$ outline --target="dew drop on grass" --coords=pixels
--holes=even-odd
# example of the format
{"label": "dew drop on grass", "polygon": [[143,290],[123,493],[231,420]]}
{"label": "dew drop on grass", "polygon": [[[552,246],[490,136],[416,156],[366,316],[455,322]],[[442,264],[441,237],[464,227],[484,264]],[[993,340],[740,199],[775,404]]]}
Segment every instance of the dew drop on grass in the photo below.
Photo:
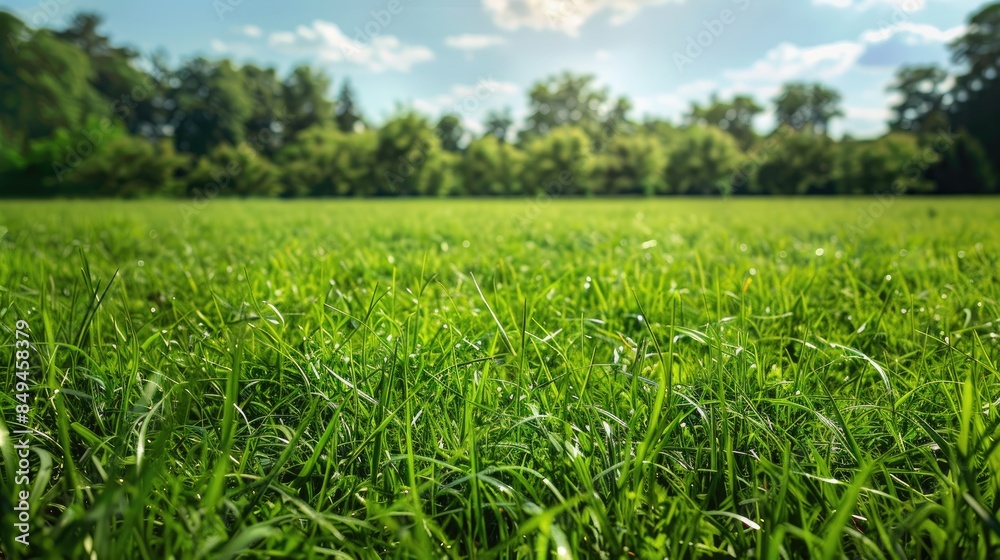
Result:
{"label": "dew drop on grass", "polygon": [[746,244],[742,244],[738,247],[741,252],[745,252],[748,250],[748,246]]}
{"label": "dew drop on grass", "polygon": [[815,252],[816,256],[823,256],[825,253],[825,249],[821,248],[817,248]]}
{"label": "dew drop on grass", "polygon": [[141,268],[142,267],[144,267],[144,263],[145,264],[143,260],[139,260],[137,263],[137,266]]}
{"label": "dew drop on grass", "polygon": [[749,270],[749,274],[752,276],[756,276],[757,272],[758,271],[754,268],[750,268]]}

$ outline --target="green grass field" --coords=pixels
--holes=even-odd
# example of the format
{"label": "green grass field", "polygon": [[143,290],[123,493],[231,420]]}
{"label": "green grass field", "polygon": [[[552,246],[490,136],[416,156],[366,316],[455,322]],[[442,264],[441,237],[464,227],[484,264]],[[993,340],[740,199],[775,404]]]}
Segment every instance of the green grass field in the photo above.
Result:
{"label": "green grass field", "polygon": [[[995,558],[1000,552],[1000,377],[1000,283],[1000,204],[994,200],[894,200],[887,206],[870,200],[461,201],[214,202],[197,207],[175,202],[1,203],[0,322],[1,403],[3,548],[9,557],[118,558],[723,558]],[[30,392],[30,547],[15,542],[16,501],[18,381]],[[27,381],[15,375],[18,320],[31,330]]]}

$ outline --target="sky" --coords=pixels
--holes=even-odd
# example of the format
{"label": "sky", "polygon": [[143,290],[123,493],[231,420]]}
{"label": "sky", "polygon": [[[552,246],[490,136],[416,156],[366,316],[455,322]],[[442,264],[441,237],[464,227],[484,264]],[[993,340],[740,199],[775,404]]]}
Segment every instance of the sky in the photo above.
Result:
{"label": "sky", "polygon": [[104,31],[117,44],[129,45],[145,55],[165,50],[175,63],[197,55],[277,67],[284,72],[302,62],[322,69],[333,77],[335,90],[349,78],[366,119],[377,124],[407,106],[435,118],[446,112],[460,115],[468,128],[476,132],[488,111],[509,106],[519,120],[525,116],[527,93],[533,83],[566,70],[591,74],[614,95],[627,95],[635,106],[632,117],[658,116],[678,121],[694,101],[703,103],[716,91],[726,98],[739,93],[750,94],[769,109],[755,124],[762,131],[773,125],[769,102],[788,81],[820,81],[841,91],[846,115],[832,126],[833,135],[875,136],[885,131],[892,95],[887,90],[899,65],[928,64],[950,65],[947,44],[962,33],[969,15],[984,5],[983,1],[949,0],[286,0],[280,2],[259,0],[0,0],[0,6],[37,27],[62,27],[78,11],[96,11],[105,17]]}

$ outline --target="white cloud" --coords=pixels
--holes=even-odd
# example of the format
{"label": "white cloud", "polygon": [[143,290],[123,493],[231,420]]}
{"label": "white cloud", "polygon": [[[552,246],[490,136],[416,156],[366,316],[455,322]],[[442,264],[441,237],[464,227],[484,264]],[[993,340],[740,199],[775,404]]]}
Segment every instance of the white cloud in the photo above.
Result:
{"label": "white cloud", "polygon": [[262,35],[262,31],[260,27],[253,25],[247,25],[242,28],[242,33],[248,36],[253,38],[257,38]]}
{"label": "white cloud", "polygon": [[277,47],[294,44],[296,40],[296,34],[289,32],[276,32],[271,34],[269,42],[271,46]]}
{"label": "white cloud", "polygon": [[859,10],[866,10],[878,6],[890,6],[899,11],[907,14],[911,14],[920,11],[926,7],[926,2],[923,0],[813,0],[813,4],[818,5],[829,6],[840,9],[846,9],[853,8]]}
{"label": "white cloud", "polygon": [[495,35],[461,34],[463,35],[451,36],[445,38],[445,44],[452,48],[465,51],[472,51],[505,44],[505,40],[503,36]]}
{"label": "white cloud", "polygon": [[909,22],[904,22],[876,30],[870,30],[861,35],[861,39],[863,43],[873,44],[887,41],[898,35],[902,35],[906,44],[934,43],[948,43],[964,35],[967,30],[967,26],[961,25],[943,30],[932,25]]}
{"label": "white cloud", "polygon": [[[864,32],[857,41],[842,41],[807,47],[803,47],[790,43],[782,43],[766,53],[764,57],[745,69],[724,71],[724,76],[735,81],[758,82],[785,82],[806,77],[813,77],[825,79],[842,75],[854,68],[869,46],[883,43],[898,36],[907,44],[912,45],[927,43],[947,43],[966,32],[965,25],[943,30],[929,24],[903,22],[898,24]],[[822,0],[831,2],[840,0]]]}
{"label": "white cloud", "polygon": [[887,128],[887,121],[892,117],[892,111],[886,107],[872,107],[846,106],[844,109],[845,115],[842,121],[833,123],[831,132],[836,135],[847,132],[856,137],[875,137],[884,133]]}
{"label": "white cloud", "polygon": [[852,68],[864,52],[864,45],[849,40],[832,43],[805,48],[789,43],[782,43],[767,53],[763,59],[759,60],[746,69],[725,71],[724,75],[731,80],[758,81],[789,81],[811,73],[826,78],[840,75]]}
{"label": "white cloud", "polygon": [[347,37],[336,24],[316,19],[310,26],[299,26],[295,32],[284,31],[272,33],[269,39],[270,46],[287,50],[300,50],[315,54],[321,60],[334,63],[347,63],[363,67],[375,72],[390,70],[406,72],[410,70],[414,65],[434,59],[434,53],[426,46],[404,44],[399,38],[391,35],[375,35],[368,43]]}
{"label": "white cloud", "polygon": [[575,37],[580,27],[596,14],[606,10],[611,12],[611,23],[617,25],[628,20],[644,7],[671,2],[681,3],[686,0],[482,0],[484,7],[498,26],[507,29],[517,29],[523,27],[541,30],[556,30]]}
{"label": "white cloud", "polygon": [[611,53],[606,50],[601,49],[595,52],[595,58],[599,61],[608,61],[612,59]]}
{"label": "white cloud", "polygon": [[213,52],[233,57],[247,57],[253,55],[255,51],[254,45],[242,42],[227,42],[216,38],[209,41],[209,46]]}

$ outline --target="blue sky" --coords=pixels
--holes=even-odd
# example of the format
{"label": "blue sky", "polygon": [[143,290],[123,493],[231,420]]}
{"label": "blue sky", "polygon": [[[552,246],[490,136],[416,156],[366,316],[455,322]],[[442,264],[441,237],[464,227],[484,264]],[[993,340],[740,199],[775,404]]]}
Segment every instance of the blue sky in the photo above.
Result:
{"label": "blue sky", "polygon": [[[874,135],[883,132],[891,97],[885,90],[899,64],[949,64],[947,43],[961,33],[969,14],[983,5],[981,1],[951,0],[581,0],[288,0],[279,3],[259,0],[7,0],[1,6],[40,26],[61,26],[78,10],[96,11],[106,16],[105,30],[115,42],[130,45],[145,54],[164,49],[176,60],[200,55],[273,65],[285,70],[300,62],[320,67],[334,77],[336,89],[346,77],[352,81],[367,119],[380,123],[403,103],[435,117],[444,112],[458,112],[474,130],[487,110],[509,106],[518,117],[524,114],[527,92],[533,82],[563,70],[592,73],[615,94],[628,95],[636,106],[633,116],[656,115],[677,119],[693,101],[705,101],[713,90],[725,96],[747,92],[764,103],[773,97],[782,83],[793,80],[822,81],[842,91],[847,117],[834,126],[834,134]],[[769,113],[758,119],[758,128],[767,129],[772,121]]]}

